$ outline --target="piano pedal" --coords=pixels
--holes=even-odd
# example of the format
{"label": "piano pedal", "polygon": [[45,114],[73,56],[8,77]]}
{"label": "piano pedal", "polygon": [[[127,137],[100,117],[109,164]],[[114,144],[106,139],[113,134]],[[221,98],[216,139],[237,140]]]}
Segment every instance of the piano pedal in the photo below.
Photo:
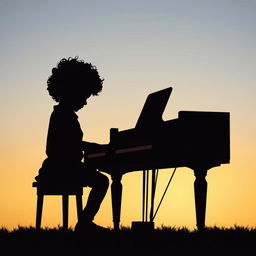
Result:
{"label": "piano pedal", "polygon": [[132,231],[141,232],[153,231],[154,229],[154,222],[147,222],[137,221],[133,221],[132,224]]}

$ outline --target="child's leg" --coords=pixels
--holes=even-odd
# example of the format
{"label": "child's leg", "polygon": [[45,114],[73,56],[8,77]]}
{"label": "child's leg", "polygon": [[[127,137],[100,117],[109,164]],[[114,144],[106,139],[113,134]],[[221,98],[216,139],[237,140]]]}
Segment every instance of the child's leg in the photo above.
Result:
{"label": "child's leg", "polygon": [[87,178],[86,176],[86,184],[90,187],[92,188],[89,195],[86,206],[85,207],[82,214],[82,218],[81,221],[84,222],[91,222],[94,218],[98,211],[103,200],[105,196],[109,185],[109,181],[108,177],[101,173],[95,170],[96,171],[89,171],[89,174]]}

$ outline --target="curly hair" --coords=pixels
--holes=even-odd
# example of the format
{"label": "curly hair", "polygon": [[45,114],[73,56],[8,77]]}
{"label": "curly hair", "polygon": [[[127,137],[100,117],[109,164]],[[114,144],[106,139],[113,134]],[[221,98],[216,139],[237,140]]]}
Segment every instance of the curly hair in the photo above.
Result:
{"label": "curly hair", "polygon": [[101,79],[98,73],[97,68],[90,63],[86,63],[82,60],[78,60],[78,57],[73,58],[69,57],[68,59],[64,58],[59,61],[56,67],[52,68],[52,75],[48,78],[47,83],[47,89],[51,97],[57,102],[66,97],[72,94],[80,95],[82,94],[97,95],[102,89],[104,79]]}

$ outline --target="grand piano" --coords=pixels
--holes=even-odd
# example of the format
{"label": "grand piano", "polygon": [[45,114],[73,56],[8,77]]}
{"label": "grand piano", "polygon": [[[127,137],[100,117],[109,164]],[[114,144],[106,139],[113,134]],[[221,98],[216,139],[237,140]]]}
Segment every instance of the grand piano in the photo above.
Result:
{"label": "grand piano", "polygon": [[124,174],[129,172],[170,168],[185,167],[191,168],[194,172],[195,177],[194,188],[196,215],[196,222],[198,230],[202,230],[205,226],[206,196],[207,198],[207,182],[205,178],[209,169],[230,162],[230,112],[188,111],[179,111],[178,118],[166,121],[162,121],[162,114],[172,90],[171,86],[163,90],[149,94],[143,108],[135,128],[120,131],[116,128],[110,128],[110,139],[109,146],[110,150],[106,151],[96,151],[86,154],[85,161],[96,168],[111,175],[112,179],[111,191],[114,229],[119,229],[121,205],[122,189],[121,179]]}

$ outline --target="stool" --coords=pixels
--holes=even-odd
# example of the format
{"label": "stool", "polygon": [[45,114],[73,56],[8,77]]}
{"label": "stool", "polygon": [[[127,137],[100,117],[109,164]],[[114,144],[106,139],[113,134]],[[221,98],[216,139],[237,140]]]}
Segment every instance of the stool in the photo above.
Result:
{"label": "stool", "polygon": [[36,229],[39,230],[41,226],[43,203],[44,195],[61,195],[62,197],[62,202],[63,224],[63,229],[67,230],[68,228],[68,211],[69,195],[76,195],[77,215],[78,220],[80,220],[82,212],[82,203],[83,187],[78,185],[62,184],[57,184],[53,183],[49,184],[36,182],[32,182],[32,187],[36,187],[37,189],[37,200],[36,221]]}

